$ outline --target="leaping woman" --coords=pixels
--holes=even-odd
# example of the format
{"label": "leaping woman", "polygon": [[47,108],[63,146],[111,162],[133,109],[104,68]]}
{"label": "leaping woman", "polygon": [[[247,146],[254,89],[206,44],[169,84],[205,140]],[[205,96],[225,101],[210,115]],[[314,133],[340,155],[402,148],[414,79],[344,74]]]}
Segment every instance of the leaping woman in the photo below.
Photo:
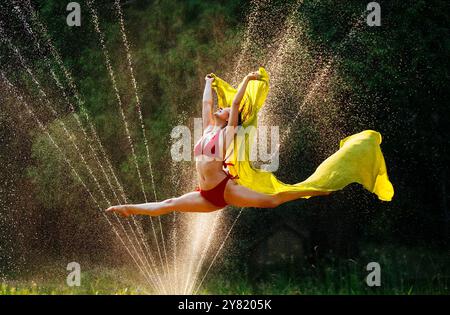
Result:
{"label": "leaping woman", "polygon": [[[194,148],[194,153],[199,184],[196,190],[175,198],[170,198],[163,201],[135,204],[116,205],[108,208],[106,212],[116,212],[124,216],[137,214],[155,216],[166,214],[173,211],[186,212],[209,212],[221,209],[229,205],[240,207],[273,208],[292,200],[327,194],[342,188],[355,181],[377,195],[381,200],[390,201],[393,195],[393,188],[388,178],[383,155],[380,148],[381,136],[377,131],[366,130],[341,140],[339,150],[321,163],[313,174],[304,181],[293,185],[284,183],[278,180],[273,173],[255,168],[249,160],[249,150],[252,140],[236,139],[239,127],[257,126],[257,114],[263,105],[269,90],[269,76],[263,67],[258,71],[249,73],[243,80],[237,90],[214,74],[210,74],[205,77],[205,85],[202,104],[203,135]],[[213,88],[218,99],[218,109],[213,112]]]}

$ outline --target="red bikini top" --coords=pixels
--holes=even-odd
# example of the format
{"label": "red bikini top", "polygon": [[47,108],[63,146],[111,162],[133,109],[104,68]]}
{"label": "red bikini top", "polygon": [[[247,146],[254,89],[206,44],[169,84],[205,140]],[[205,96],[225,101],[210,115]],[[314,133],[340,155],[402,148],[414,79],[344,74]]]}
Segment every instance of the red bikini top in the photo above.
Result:
{"label": "red bikini top", "polygon": [[220,150],[216,150],[216,144],[219,145],[219,141],[220,129],[208,142],[204,143],[207,138],[206,135],[202,136],[195,146],[194,149],[194,156],[205,155],[214,158],[220,158]]}
{"label": "red bikini top", "polygon": [[[205,155],[215,158],[221,158],[220,155],[220,151],[222,151],[218,149],[216,153],[216,144],[219,145],[220,141],[219,142],[220,137],[219,137],[221,130],[219,130],[203,147],[202,145],[206,138],[204,134],[200,139],[194,147],[194,156]],[[228,172],[223,171],[227,174],[226,175],[231,179],[239,179],[239,175],[233,176]],[[223,161],[223,165],[226,169],[228,166],[234,166],[234,164],[232,163],[227,163],[225,158],[225,160]]]}

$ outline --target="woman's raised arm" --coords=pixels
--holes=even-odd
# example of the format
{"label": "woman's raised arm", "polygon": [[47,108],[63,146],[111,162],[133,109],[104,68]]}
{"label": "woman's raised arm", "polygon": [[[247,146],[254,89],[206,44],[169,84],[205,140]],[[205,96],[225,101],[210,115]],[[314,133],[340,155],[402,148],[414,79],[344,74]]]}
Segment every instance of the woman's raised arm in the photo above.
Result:
{"label": "woman's raised arm", "polygon": [[228,127],[236,127],[238,123],[239,107],[244,95],[249,81],[252,80],[256,80],[259,78],[259,74],[256,70],[256,72],[252,72],[247,75],[244,79],[240,87],[233,100],[230,113],[230,116],[228,120]]}
{"label": "woman's raised arm", "polygon": [[203,96],[202,107],[203,105],[202,114],[203,126],[203,130],[207,128],[209,125],[213,124],[212,113],[213,102],[212,91],[212,83],[214,80],[213,76],[207,75],[205,78],[205,86]]}

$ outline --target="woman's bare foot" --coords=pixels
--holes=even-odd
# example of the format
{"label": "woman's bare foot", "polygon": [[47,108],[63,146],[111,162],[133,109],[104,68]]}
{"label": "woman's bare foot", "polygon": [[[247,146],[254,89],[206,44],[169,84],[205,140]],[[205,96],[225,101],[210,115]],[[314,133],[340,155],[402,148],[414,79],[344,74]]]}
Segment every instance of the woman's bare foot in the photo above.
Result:
{"label": "woman's bare foot", "polygon": [[107,209],[106,208],[106,212],[113,212],[121,215],[125,217],[127,217],[132,214],[134,212],[125,205],[115,205],[117,206],[112,206]]}

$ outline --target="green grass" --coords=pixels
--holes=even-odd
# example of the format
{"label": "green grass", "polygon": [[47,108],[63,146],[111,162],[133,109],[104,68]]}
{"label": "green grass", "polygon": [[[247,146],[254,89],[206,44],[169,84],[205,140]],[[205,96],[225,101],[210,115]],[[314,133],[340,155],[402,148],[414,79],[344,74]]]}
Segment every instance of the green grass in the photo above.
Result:
{"label": "green grass", "polygon": [[148,288],[137,286],[135,281],[130,280],[130,270],[124,269],[91,268],[93,269],[81,272],[81,279],[79,287],[75,286],[71,287],[66,284],[66,278],[67,274],[63,274],[49,275],[48,271],[43,277],[42,272],[39,276],[31,277],[35,279],[25,279],[4,281],[0,285],[0,295],[93,295],[119,295],[142,294],[149,294]]}
{"label": "green grass", "polygon": [[[264,273],[256,276],[248,272],[241,272],[231,264],[225,264],[217,268],[215,273],[210,274],[199,294],[303,294],[322,295],[337,294],[341,295],[392,294],[408,295],[417,294],[449,294],[449,253],[424,248],[406,249],[392,246],[379,249],[373,247],[361,252],[360,258],[350,259],[323,259],[314,266],[303,263],[300,268],[291,266],[268,266],[264,268]],[[0,284],[0,295],[27,294],[151,294],[149,287],[137,285],[136,273],[128,268],[109,269],[102,267],[82,271],[81,287],[68,287],[66,281],[67,271],[62,271],[58,274],[49,276],[49,272],[41,272],[40,276],[33,275],[27,278],[4,281]],[[381,265],[381,287],[368,287],[364,279],[367,275],[366,264],[374,260]]]}
{"label": "green grass", "polygon": [[339,271],[329,269],[325,274],[317,278],[310,276],[295,278],[274,274],[270,276],[270,280],[266,279],[255,282],[246,277],[236,278],[218,277],[209,282],[206,287],[199,294],[239,294],[246,295],[261,294],[290,295],[294,294],[311,295],[384,295],[388,294],[397,295],[429,294],[438,295],[450,293],[448,283],[437,283],[432,280],[427,281],[407,280],[402,280],[397,283],[388,283],[382,281],[381,287],[368,287],[365,282],[365,279],[356,273],[343,275],[339,276]]}
{"label": "green grass", "polygon": [[[294,269],[292,265],[280,266],[266,266],[264,274],[253,275],[249,272],[229,272],[222,270],[219,275],[213,276],[200,293],[205,294],[213,293],[218,294],[276,294],[349,295],[383,295],[387,294],[400,295],[427,294],[450,294],[450,253],[424,248],[409,249],[395,246],[386,246],[381,249],[370,247],[362,251],[359,258],[351,259],[323,259],[314,266],[305,262],[301,266]],[[369,272],[366,268],[367,264],[372,261],[379,262],[381,269],[381,287],[369,287],[366,283],[366,278]],[[295,270],[295,272],[287,272],[287,270]],[[227,268],[228,271],[234,268]]]}

